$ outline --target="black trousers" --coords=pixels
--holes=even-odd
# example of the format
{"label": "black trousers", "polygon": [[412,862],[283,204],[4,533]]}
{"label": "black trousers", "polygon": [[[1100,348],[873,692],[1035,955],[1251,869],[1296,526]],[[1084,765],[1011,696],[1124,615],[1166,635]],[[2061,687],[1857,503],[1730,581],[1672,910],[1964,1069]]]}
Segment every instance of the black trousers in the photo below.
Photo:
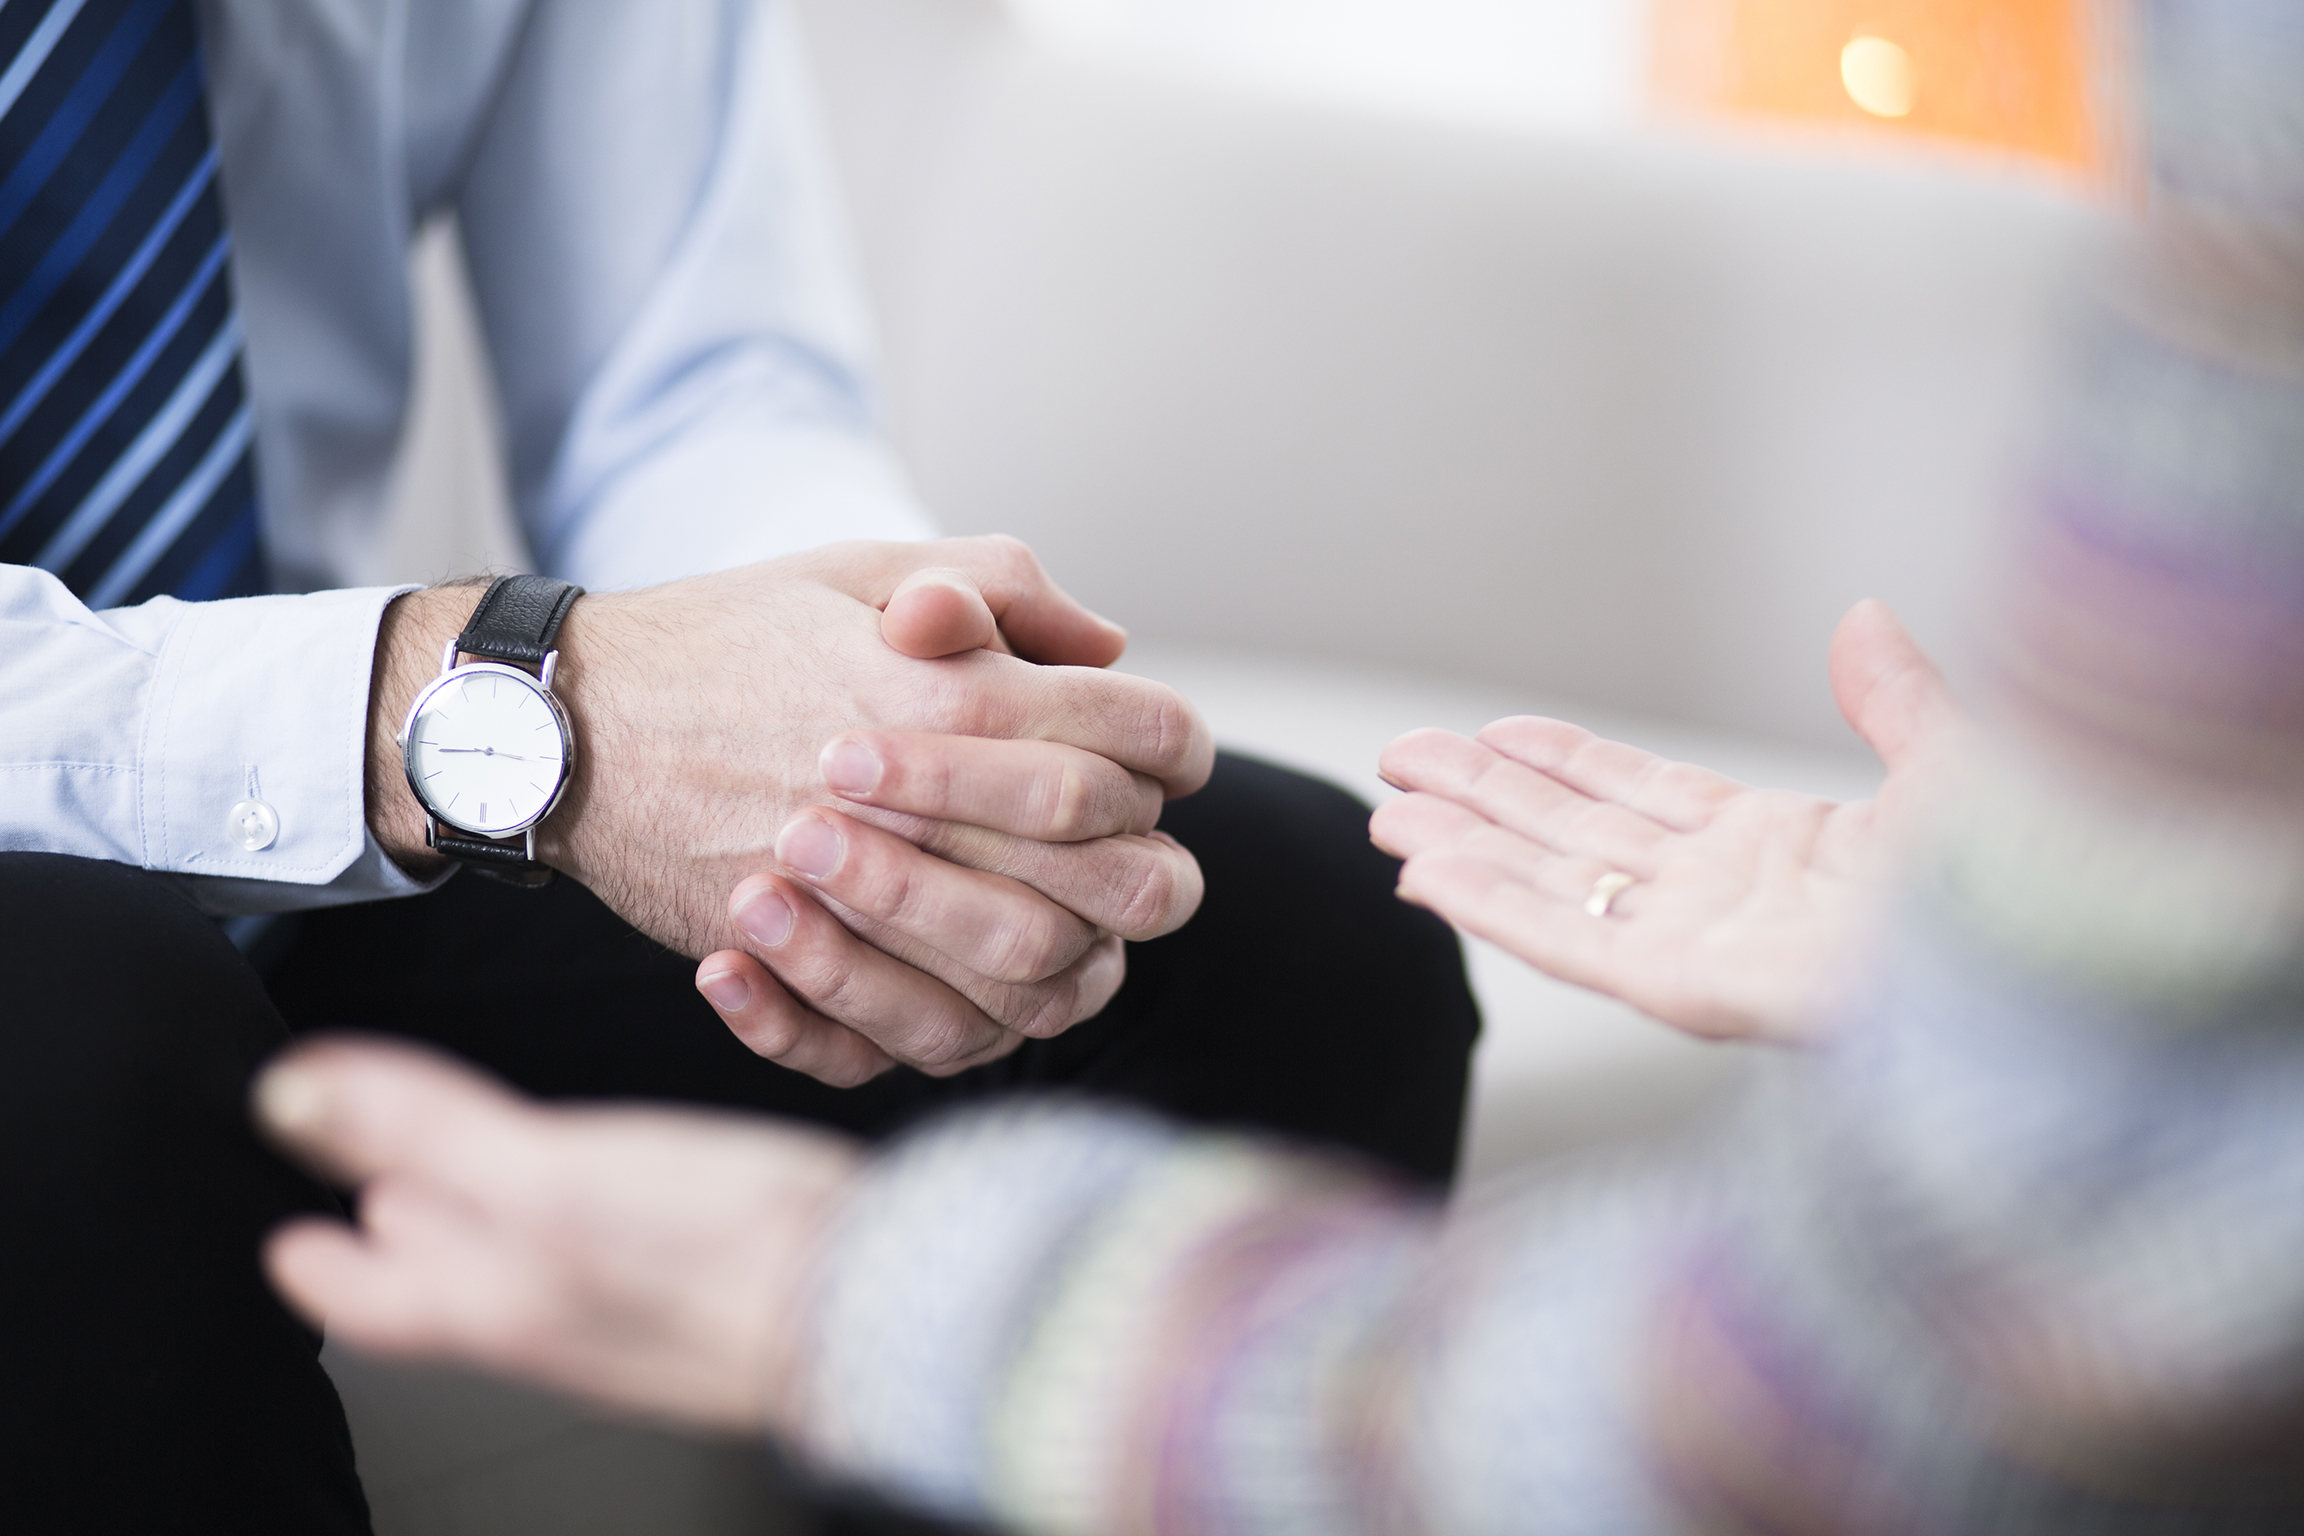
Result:
{"label": "black trousers", "polygon": [[342,1413],[306,1330],[271,1297],[256,1264],[260,1235],[291,1212],[332,1209],[335,1196],[269,1153],[247,1128],[246,1083],[292,1032],[343,1024],[434,1040],[542,1096],[649,1096],[752,1108],[882,1136],[926,1113],[1000,1091],[1065,1088],[1149,1105],[1195,1122],[1266,1129],[1331,1145],[1431,1182],[1452,1172],[1476,1017],[1452,934],[1391,897],[1395,866],[1365,842],[1365,808],[1339,790],[1266,765],[1226,756],[1207,791],[1170,806],[1162,824],[1199,857],[1209,884],[1202,912],[1178,934],[1130,948],[1128,982],[1102,1015],[992,1065],[940,1082],[901,1069],[857,1090],[831,1090],[750,1055],[692,991],[693,963],[647,942],[571,882],[531,893],[463,876],[428,898],[329,911],[296,921],[263,976],[165,881],[127,867],[37,854],[0,854],[0,950],[10,983],[0,1042],[0,1416],[0,1530],[24,1531],[360,1532],[368,1526]]}

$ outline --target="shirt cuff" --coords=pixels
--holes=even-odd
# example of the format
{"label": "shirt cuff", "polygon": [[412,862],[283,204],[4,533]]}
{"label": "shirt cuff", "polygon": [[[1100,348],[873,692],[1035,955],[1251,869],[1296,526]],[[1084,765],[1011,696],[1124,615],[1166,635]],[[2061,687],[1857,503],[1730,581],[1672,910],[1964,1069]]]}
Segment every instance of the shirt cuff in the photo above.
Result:
{"label": "shirt cuff", "polygon": [[365,799],[369,698],[378,626],[385,606],[409,586],[181,604],[161,643],[139,744],[141,862],[149,869],[182,876],[195,903],[219,915],[280,911],[414,894],[440,883],[412,879],[389,858],[368,832]]}

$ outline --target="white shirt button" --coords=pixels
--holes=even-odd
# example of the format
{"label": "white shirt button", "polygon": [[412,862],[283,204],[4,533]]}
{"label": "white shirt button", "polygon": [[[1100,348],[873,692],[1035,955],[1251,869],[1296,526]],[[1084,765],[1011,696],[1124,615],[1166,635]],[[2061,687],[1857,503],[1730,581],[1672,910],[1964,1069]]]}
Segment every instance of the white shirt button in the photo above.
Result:
{"label": "white shirt button", "polygon": [[266,801],[251,798],[236,803],[228,813],[227,828],[232,841],[244,851],[254,853],[270,847],[278,837],[280,825],[276,811]]}

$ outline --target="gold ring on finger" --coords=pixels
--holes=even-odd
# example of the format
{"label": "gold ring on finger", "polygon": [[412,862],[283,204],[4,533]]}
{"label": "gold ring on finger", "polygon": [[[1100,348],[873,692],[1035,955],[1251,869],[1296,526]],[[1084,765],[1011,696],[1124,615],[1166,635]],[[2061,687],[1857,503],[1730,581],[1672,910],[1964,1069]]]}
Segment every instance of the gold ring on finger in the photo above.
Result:
{"label": "gold ring on finger", "polygon": [[1610,870],[1598,876],[1584,903],[1584,910],[1594,918],[1608,918],[1615,901],[1621,893],[1637,883],[1636,877],[1621,870]]}

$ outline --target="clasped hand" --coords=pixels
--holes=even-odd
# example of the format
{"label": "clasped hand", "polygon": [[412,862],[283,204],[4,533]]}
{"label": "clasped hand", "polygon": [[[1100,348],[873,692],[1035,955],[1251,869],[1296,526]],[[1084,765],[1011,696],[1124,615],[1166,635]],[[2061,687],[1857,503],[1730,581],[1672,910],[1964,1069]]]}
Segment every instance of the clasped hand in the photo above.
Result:
{"label": "clasped hand", "polygon": [[[698,987],[736,1033],[757,1053],[836,1085],[855,1085],[898,1063],[949,1075],[1060,1031],[1102,1009],[1124,977],[1123,941],[1170,932],[1196,910],[1203,886],[1195,860],[1154,828],[1164,796],[1195,790],[1209,774],[1214,749],[1204,722],[1172,688],[1109,670],[1126,637],[1061,593],[1016,540],[980,538],[916,544],[847,544],[638,592],[594,594],[575,605],[561,633],[558,686],[580,743],[565,800],[537,832],[538,856],[582,882],[643,933],[702,962]],[[384,646],[414,644],[413,676],[461,622],[468,591],[412,593],[390,612]],[[379,833],[402,858],[421,857],[421,823]]]}

